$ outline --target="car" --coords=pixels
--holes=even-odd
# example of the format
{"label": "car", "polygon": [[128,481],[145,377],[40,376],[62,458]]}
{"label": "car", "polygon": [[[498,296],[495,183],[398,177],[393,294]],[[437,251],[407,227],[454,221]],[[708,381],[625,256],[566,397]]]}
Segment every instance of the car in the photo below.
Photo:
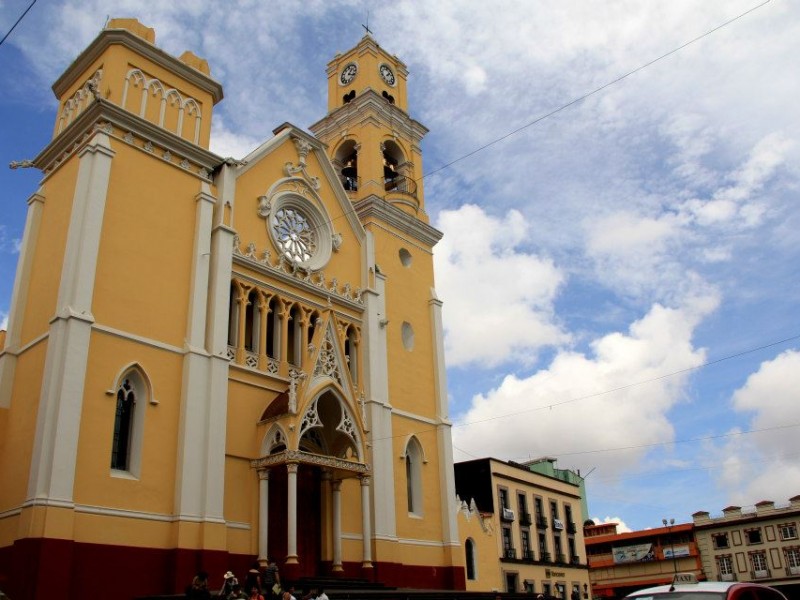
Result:
{"label": "car", "polygon": [[709,581],[699,582],[693,573],[677,573],[673,579],[672,584],[653,587],[636,591],[626,596],[624,600],[786,600],[785,596],[779,591],[769,586],[747,582],[721,582]]}

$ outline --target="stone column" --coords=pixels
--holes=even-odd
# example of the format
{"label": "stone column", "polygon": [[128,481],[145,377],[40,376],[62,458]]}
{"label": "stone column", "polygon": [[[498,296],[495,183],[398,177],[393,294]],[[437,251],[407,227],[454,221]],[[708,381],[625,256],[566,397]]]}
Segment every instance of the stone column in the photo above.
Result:
{"label": "stone column", "polygon": [[270,313],[269,304],[271,294],[260,293],[258,306],[260,318],[259,323],[258,358],[259,370],[266,371],[268,366],[267,347],[267,339],[268,321],[271,317]]}
{"label": "stone column", "polygon": [[265,469],[258,472],[259,480],[259,505],[258,558],[259,562],[266,562],[268,555],[268,503],[269,481],[269,470]]}
{"label": "stone column", "polygon": [[235,354],[235,362],[239,364],[244,364],[246,355],[245,350],[245,340],[246,318],[247,307],[249,303],[248,296],[250,288],[241,286],[237,300],[239,308],[238,313],[238,317],[239,321],[237,325],[237,340]]}
{"label": "stone column", "polygon": [[335,480],[331,482],[332,486],[332,533],[333,551],[332,572],[343,572],[342,562],[341,541],[341,490],[342,480]]}
{"label": "stone column", "polygon": [[298,463],[290,463],[286,465],[288,473],[287,486],[287,553],[286,564],[298,564],[297,547],[297,481]]}
{"label": "stone column", "polygon": [[362,568],[372,568],[371,557],[371,517],[369,492],[370,480],[370,476],[360,476],[361,490],[362,516],[363,548]]}

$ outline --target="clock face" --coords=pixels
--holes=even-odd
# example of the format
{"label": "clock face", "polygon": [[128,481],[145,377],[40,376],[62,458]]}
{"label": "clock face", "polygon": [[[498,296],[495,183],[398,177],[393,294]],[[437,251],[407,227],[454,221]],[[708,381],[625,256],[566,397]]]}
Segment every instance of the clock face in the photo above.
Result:
{"label": "clock face", "polygon": [[393,86],[395,82],[395,76],[392,70],[388,65],[382,64],[379,69],[382,78],[388,85]]}
{"label": "clock face", "polygon": [[350,63],[345,66],[341,73],[340,77],[340,81],[342,85],[346,85],[353,81],[357,73],[357,65],[354,63]]}

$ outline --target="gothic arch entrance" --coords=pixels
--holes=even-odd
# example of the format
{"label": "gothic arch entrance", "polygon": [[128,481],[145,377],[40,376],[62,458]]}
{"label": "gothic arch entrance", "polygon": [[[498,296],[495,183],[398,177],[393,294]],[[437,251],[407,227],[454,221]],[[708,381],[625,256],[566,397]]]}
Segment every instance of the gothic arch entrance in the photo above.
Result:
{"label": "gothic arch entrance", "polygon": [[[362,539],[363,552],[361,563],[363,567],[371,567],[371,537],[369,492],[370,468],[363,460],[363,447],[353,418],[336,389],[330,388],[321,391],[307,404],[298,427],[296,449],[292,449],[291,437],[285,433],[296,419],[277,418],[264,440],[262,457],[251,462],[259,476],[259,559],[276,558],[288,578],[324,575],[343,571],[341,513],[343,507],[361,507]],[[344,480],[358,478],[360,485],[343,485]]]}

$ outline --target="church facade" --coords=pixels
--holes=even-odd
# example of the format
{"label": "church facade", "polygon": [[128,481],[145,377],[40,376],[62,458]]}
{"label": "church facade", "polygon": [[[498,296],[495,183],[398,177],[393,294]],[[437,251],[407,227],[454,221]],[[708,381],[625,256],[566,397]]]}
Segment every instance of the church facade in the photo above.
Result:
{"label": "church facade", "polygon": [[44,175],[30,200],[9,318],[0,356],[0,588],[15,599],[91,595],[125,597],[180,592],[198,569],[209,572],[213,588],[227,569],[243,574],[254,560],[276,559],[284,579],[323,575],[365,578],[403,587],[464,589],[464,557],[459,541],[442,338],[441,303],[435,295],[432,250],[441,236],[425,215],[420,144],[427,129],[408,115],[405,65],[368,36],[328,64],[328,113],[307,132],[286,122],[258,148],[240,160],[222,158],[209,151],[213,107],[224,95],[205,62],[189,51],[176,58],[156,47],[154,31],[131,19],[116,19],[81,53],[52,87],[60,103],[52,140],[32,162]]}

